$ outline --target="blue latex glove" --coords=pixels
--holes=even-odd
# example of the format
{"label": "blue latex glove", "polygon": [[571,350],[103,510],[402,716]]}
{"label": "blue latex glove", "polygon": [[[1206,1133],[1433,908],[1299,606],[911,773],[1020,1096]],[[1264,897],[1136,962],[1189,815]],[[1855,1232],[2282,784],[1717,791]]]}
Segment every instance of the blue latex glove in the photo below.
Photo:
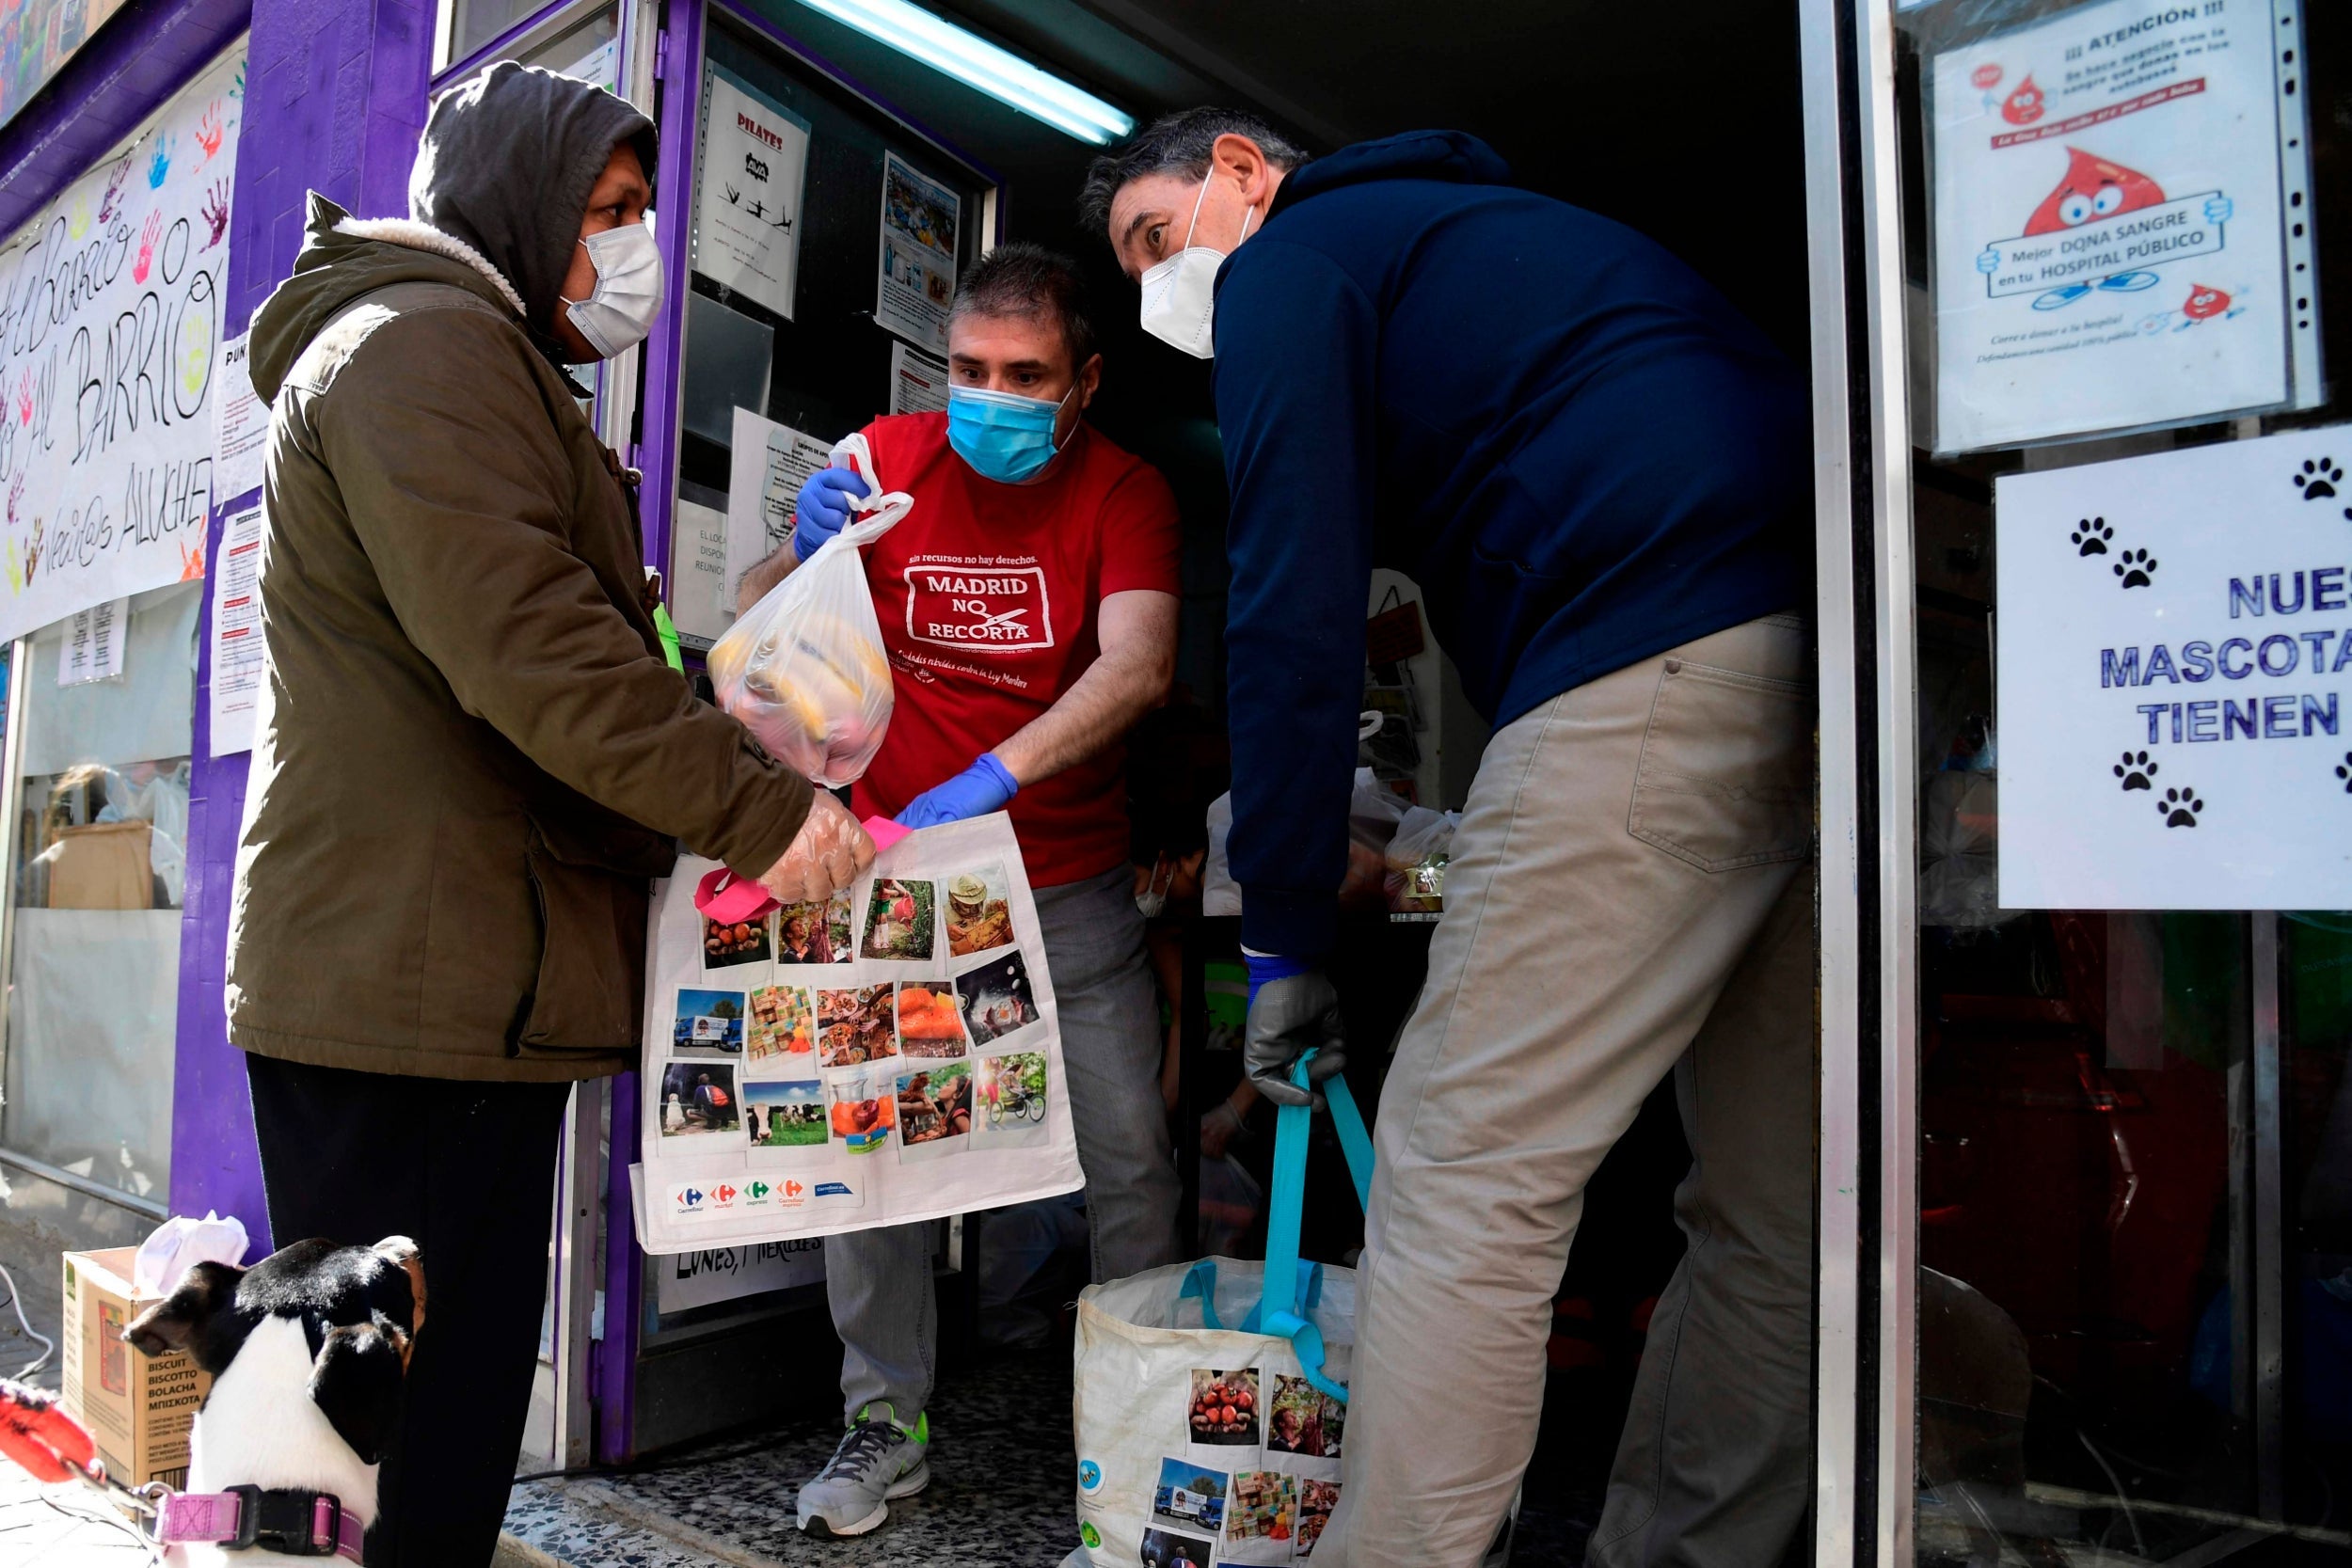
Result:
{"label": "blue latex glove", "polygon": [[1018,792],[1019,784],[993,752],[982,755],[963,772],[917,796],[895,819],[910,829],[921,829],[987,815],[1003,809]]}
{"label": "blue latex glove", "polygon": [[1301,1054],[1312,1047],[1318,1053],[1307,1069],[1311,1082],[1322,1082],[1343,1069],[1344,1034],[1335,988],[1318,966],[1303,959],[1244,952],[1250,979],[1244,1049],[1245,1072],[1262,1095],[1279,1104],[1322,1106],[1323,1095],[1291,1083],[1292,1069]]}
{"label": "blue latex glove", "polygon": [[816,553],[817,549],[845,528],[852,516],[851,502],[868,496],[870,486],[852,470],[845,467],[826,467],[816,470],[800,489],[796,503],[796,522],[792,542],[796,556],[803,562]]}

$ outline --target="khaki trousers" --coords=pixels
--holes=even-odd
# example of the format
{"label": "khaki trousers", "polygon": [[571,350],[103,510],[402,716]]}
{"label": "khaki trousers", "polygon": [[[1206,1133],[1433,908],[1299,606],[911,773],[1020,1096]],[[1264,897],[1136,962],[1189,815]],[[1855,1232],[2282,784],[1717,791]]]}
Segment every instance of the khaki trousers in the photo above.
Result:
{"label": "khaki trousers", "polygon": [[1673,1070],[1694,1163],[1676,1199],[1688,1250],[1656,1312],[1589,1563],[1772,1568],[1801,1523],[1808,1495],[1816,1103],[1812,836],[1813,665],[1803,624],[1778,615],[1715,633],[1565,693],[1498,732],[1483,760],[1456,839],[1425,988],[1399,1043],[1380,1107],[1340,1501],[1315,1554],[1317,1568],[1470,1568],[1490,1545],[1532,1451],[1542,1406],[1550,1314],[1590,1177],[1657,1084]]}

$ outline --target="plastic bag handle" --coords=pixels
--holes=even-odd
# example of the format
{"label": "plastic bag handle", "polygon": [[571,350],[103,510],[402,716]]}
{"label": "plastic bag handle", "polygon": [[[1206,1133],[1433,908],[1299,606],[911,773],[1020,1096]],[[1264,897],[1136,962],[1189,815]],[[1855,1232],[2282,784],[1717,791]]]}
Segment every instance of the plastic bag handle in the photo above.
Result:
{"label": "plastic bag handle", "polygon": [[[1311,1263],[1309,1278],[1300,1279],[1298,1249],[1303,1223],[1305,1182],[1311,1107],[1284,1105],[1279,1111],[1262,1300],[1252,1316],[1259,1332],[1290,1339],[1306,1375],[1317,1388],[1343,1404],[1348,1391],[1325,1372],[1326,1349],[1319,1330],[1306,1315],[1320,1294],[1320,1265]],[[1343,1078],[1334,1076],[1319,1085],[1327,1101],[1360,1204],[1368,1207],[1373,1169],[1373,1150],[1369,1134]],[[1293,1065],[1292,1079],[1300,1087],[1311,1087],[1307,1068],[1317,1053],[1310,1049]]]}

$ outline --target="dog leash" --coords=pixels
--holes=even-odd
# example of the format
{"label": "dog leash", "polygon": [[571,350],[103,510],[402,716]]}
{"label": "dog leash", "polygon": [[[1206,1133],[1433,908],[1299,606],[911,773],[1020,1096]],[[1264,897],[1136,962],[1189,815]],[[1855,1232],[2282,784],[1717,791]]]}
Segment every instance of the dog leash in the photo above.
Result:
{"label": "dog leash", "polygon": [[177,1493],[158,1481],[135,1490],[109,1476],[87,1430],[63,1411],[56,1394],[0,1378],[0,1449],[40,1481],[78,1480],[139,1516],[141,1531],[158,1545],[206,1544],[231,1549],[265,1548],[290,1556],[336,1557],[360,1562],[364,1526],[334,1495],[300,1489],[264,1489],[246,1484],[210,1494]]}

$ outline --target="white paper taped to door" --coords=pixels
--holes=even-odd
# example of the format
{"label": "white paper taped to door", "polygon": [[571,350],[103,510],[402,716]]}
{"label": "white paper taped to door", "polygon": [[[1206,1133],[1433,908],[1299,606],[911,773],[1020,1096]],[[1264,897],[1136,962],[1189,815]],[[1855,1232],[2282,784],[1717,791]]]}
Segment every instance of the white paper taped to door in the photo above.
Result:
{"label": "white paper taped to door", "polygon": [[641,1078],[642,1161],[632,1169],[637,1238],[649,1255],[830,1234],[986,1209],[1073,1191],[1081,1186],[1053,991],[1033,898],[1009,817],[1000,814],[916,832],[881,854],[866,878],[827,904],[787,906],[759,921],[722,926],[696,911],[692,893],[713,863],[685,857],[657,891],[649,938],[646,1052]]}

